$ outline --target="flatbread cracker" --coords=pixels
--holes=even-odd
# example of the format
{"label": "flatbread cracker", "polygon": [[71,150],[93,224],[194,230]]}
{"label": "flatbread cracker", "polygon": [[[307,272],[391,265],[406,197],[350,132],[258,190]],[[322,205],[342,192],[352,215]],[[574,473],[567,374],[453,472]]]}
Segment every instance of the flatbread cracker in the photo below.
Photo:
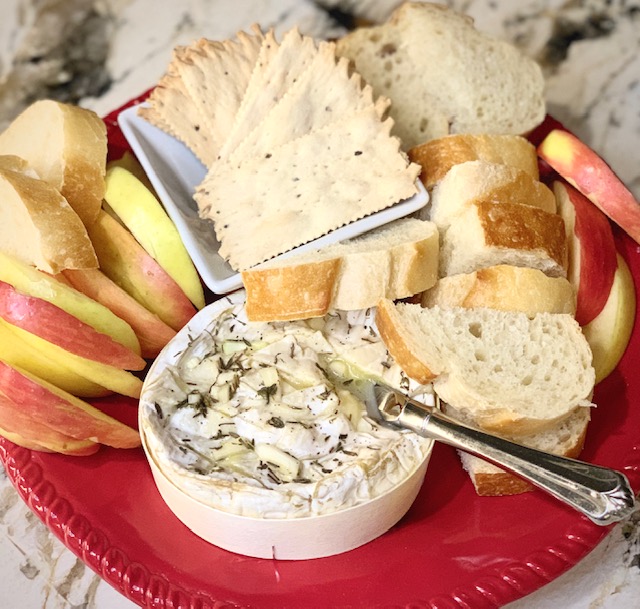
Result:
{"label": "flatbread cracker", "polygon": [[313,38],[301,35],[295,27],[284,35],[282,43],[278,45],[272,32],[267,32],[260,53],[230,134],[220,150],[219,159],[225,159],[262,120],[302,74],[311,62],[317,52],[316,44]]}
{"label": "flatbread cracker", "polygon": [[161,129],[169,133],[187,145],[198,158],[208,167],[216,157],[212,153],[213,147],[206,129],[203,129],[203,120],[198,109],[189,95],[181,78],[174,71],[169,71],[161,79],[156,87],[151,93],[148,99],[149,106],[140,108],[139,115]]}
{"label": "flatbread cracker", "polygon": [[263,156],[268,149],[286,143],[333,122],[342,120],[370,106],[374,106],[381,119],[388,109],[390,102],[387,98],[379,98],[375,104],[372,88],[364,83],[359,74],[350,71],[350,62],[345,58],[336,59],[334,43],[319,42],[318,50],[310,65],[266,116],[237,147],[229,156],[229,160]]}
{"label": "flatbread cracker", "polygon": [[245,159],[239,162],[219,162],[214,165],[197,191],[195,197],[202,217],[213,220],[216,233],[221,243],[219,254],[227,260],[234,269],[243,270],[323,235],[332,230],[392,205],[415,194],[419,167],[411,163],[399,149],[399,140],[389,135],[393,122],[389,119],[381,121],[374,107],[370,106],[352,117],[326,126],[270,151],[262,158]]}
{"label": "flatbread cracker", "polygon": [[206,127],[212,148],[212,157],[216,158],[223,143],[228,137],[257,60],[264,36],[258,27],[254,26],[252,35],[240,31],[235,39],[219,42],[202,38],[190,46],[175,64],[175,70],[182,80],[189,95],[200,114]]}

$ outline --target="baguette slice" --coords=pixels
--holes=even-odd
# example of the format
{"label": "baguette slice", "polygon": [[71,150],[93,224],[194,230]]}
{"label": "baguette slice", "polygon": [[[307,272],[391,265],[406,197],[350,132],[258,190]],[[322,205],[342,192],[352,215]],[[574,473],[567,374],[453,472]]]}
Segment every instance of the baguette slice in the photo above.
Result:
{"label": "baguette slice", "polygon": [[95,252],[84,225],[76,213],[62,195],[48,183],[16,171],[0,169],[0,250],[8,255],[48,273],[57,273],[65,269],[82,268],[97,268],[98,264]]}
{"label": "baguette slice", "polygon": [[432,381],[434,389],[443,401],[470,417],[482,428],[499,434],[524,435],[547,430],[567,419],[578,407],[589,406],[595,379],[590,348],[579,326],[572,316],[565,314],[540,313],[532,317],[524,313],[479,308],[475,309],[434,307],[424,308],[417,304],[399,303],[383,300],[377,306],[376,321],[380,334],[390,353],[408,376],[421,383]]}
{"label": "baguette slice", "polygon": [[477,269],[500,264],[506,264],[536,268],[551,276],[566,276],[567,260],[566,234],[563,220],[559,215],[546,212],[537,208],[518,204],[477,202],[472,204],[454,220],[443,236],[440,264],[440,276],[472,272]]}
{"label": "baguette slice", "polygon": [[357,70],[372,86],[376,95],[385,95],[393,101],[390,112],[396,124],[394,133],[400,137],[407,149],[430,139],[453,133],[525,133],[541,123],[545,116],[544,83],[540,67],[512,45],[477,31],[470,17],[436,4],[417,2],[404,2],[385,24],[367,28],[358,28],[337,42],[338,54],[353,59]]}
{"label": "baguette slice", "polygon": [[[567,419],[550,430],[513,438],[507,438],[526,446],[554,454],[571,458],[578,457],[583,448],[590,417],[590,408],[577,408]],[[463,466],[469,475],[479,496],[500,496],[517,494],[533,490],[533,486],[524,480],[482,459],[459,450],[458,453]],[[459,412],[445,404],[444,412],[457,420],[471,426],[475,426],[473,421],[460,416]]]}
{"label": "baguette slice", "polygon": [[458,274],[440,278],[434,286],[423,293],[421,302],[423,306],[462,307],[468,308],[485,307],[507,311],[518,311],[530,314],[535,314],[541,312],[575,314],[576,306],[575,292],[570,282],[564,277],[550,277],[537,269],[507,265],[495,265],[467,273]]}
{"label": "baguette slice", "polygon": [[106,170],[107,141],[105,124],[93,111],[51,100],[41,100],[34,103],[22,112],[0,136],[0,154],[13,155],[23,158],[39,177],[61,192],[86,226],[95,221],[100,210],[105,189],[104,177]]}
{"label": "baguette slice", "polygon": [[331,310],[356,310],[375,306],[381,298],[400,299],[422,292],[434,284],[437,277],[438,253],[438,231],[433,223],[405,217],[361,236],[311,252],[295,255],[283,260],[271,261],[241,274],[247,292],[246,309],[248,318],[253,321],[291,320],[322,316]]}
{"label": "baguette slice", "polygon": [[426,188],[430,189],[442,180],[452,167],[465,162],[478,160],[496,164],[506,165],[524,171],[535,179],[539,179],[538,159],[535,147],[527,140],[521,136],[500,134],[456,134],[435,139],[412,147],[408,152],[410,159],[422,166],[421,178]]}
{"label": "baguette slice", "polygon": [[455,165],[432,190],[430,199],[429,218],[442,230],[446,230],[453,220],[462,213],[472,204],[477,202],[522,204],[538,208],[550,213],[557,212],[556,198],[550,188],[524,171],[511,166],[480,161],[470,161]]}

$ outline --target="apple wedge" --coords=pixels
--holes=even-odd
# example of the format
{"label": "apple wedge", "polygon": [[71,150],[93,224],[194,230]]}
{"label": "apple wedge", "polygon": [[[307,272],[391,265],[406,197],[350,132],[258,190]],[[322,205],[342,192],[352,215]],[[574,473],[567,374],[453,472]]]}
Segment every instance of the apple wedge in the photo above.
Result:
{"label": "apple wedge", "polygon": [[591,347],[593,355],[593,364],[596,374],[596,384],[607,377],[615,368],[626,350],[634,325],[636,310],[636,296],[633,278],[626,262],[622,256],[617,254],[617,267],[609,295],[605,305],[598,315],[582,329]]}
{"label": "apple wedge", "polygon": [[101,211],[96,221],[88,230],[91,239],[99,259],[100,268],[106,275],[146,308],[175,330],[181,330],[196,312],[194,306],[181,288],[140,245],[129,231],[105,211]]}
{"label": "apple wedge", "polygon": [[[79,440],[89,440],[117,448],[132,448],[140,445],[140,437],[136,430],[107,415],[95,407],[24,371],[0,361],[0,395],[14,404],[14,416],[18,416],[15,410],[28,421],[35,421],[55,431]],[[23,428],[16,423],[18,434]]]}
{"label": "apple wedge", "polygon": [[9,284],[24,294],[48,301],[92,327],[97,331],[108,335],[114,340],[127,347],[136,353],[140,353],[140,346],[136,335],[131,327],[108,308],[56,278],[51,276],[0,252],[0,280]]}
{"label": "apple wedge", "polygon": [[48,301],[23,294],[7,283],[0,281],[0,317],[10,324],[19,327],[76,355],[92,360],[128,370],[142,370],[146,364],[145,360],[132,350],[113,340],[110,336],[98,332],[93,328]]}
{"label": "apple wedge", "polygon": [[609,296],[618,264],[616,247],[609,219],[581,193],[567,182],[557,181],[552,185],[558,204],[558,211],[565,221],[569,253],[569,261],[568,278],[574,287],[576,294],[576,319],[581,326],[587,325],[602,311]]}
{"label": "apple wedge", "polygon": [[11,331],[4,320],[0,319],[0,358],[9,364],[24,369],[74,395],[81,397],[102,397],[113,392],[75,373],[59,361],[48,358],[38,350],[26,343]]}
{"label": "apple wedge", "polygon": [[7,329],[32,348],[39,351],[43,357],[59,362],[76,374],[113,392],[136,398],[140,396],[142,381],[131,373],[122,369],[76,355],[38,336],[4,321],[5,328]]}
{"label": "apple wedge", "polygon": [[22,411],[21,407],[0,392],[0,435],[22,446],[35,450],[42,450],[46,452],[54,452],[79,456],[87,456],[93,454],[99,450],[100,444],[88,439],[79,440],[49,427],[40,420],[32,418]]}
{"label": "apple wedge", "polygon": [[141,355],[146,358],[155,358],[166,344],[175,336],[176,332],[127,293],[98,269],[88,269],[84,270],[73,270],[63,272],[63,277],[76,289],[107,307],[120,318],[128,322],[135,332],[140,344]]}
{"label": "apple wedge", "polygon": [[193,304],[200,310],[205,305],[203,288],[200,279],[175,225],[152,192],[131,172],[122,167],[113,166],[108,169],[105,180],[106,186],[104,198],[117,217],[129,230],[146,251],[182,289]]}
{"label": "apple wedge", "polygon": [[617,176],[611,168],[599,155],[570,132],[555,128],[545,138],[538,147],[539,156],[608,216],[613,221],[621,227],[631,238],[640,244],[640,204]]}

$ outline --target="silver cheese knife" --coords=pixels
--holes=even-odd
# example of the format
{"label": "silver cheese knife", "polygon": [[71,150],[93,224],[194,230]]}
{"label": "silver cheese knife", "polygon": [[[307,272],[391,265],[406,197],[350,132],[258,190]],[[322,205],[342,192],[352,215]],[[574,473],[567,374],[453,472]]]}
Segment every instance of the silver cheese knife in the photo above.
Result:
{"label": "silver cheese knife", "polygon": [[638,507],[634,494],[626,477],[618,471],[526,447],[504,439],[458,423],[440,411],[437,395],[434,406],[427,405],[409,397],[400,391],[379,383],[373,383],[366,393],[373,392],[373,396],[367,395],[365,401],[368,414],[374,419],[387,425],[412,431],[421,436],[440,441],[491,462],[521,477],[577,510],[599,525],[607,525],[628,518]]}

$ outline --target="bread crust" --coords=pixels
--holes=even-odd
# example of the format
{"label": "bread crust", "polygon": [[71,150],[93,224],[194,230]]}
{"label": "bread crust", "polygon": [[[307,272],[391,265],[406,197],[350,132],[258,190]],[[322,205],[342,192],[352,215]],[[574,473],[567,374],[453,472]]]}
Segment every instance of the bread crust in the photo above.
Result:
{"label": "bread crust", "polygon": [[[13,154],[23,158],[39,177],[61,192],[86,226],[90,226],[96,219],[101,208],[105,187],[104,179],[106,171],[107,141],[105,123],[93,112],[83,108],[50,100],[40,100],[31,105],[18,116],[0,136],[0,154]],[[41,138],[34,138],[33,133],[39,134]]]}
{"label": "bread crust", "polygon": [[539,179],[539,171],[536,151],[534,146],[523,137],[515,135],[467,134],[452,134],[423,143],[408,150],[408,155],[411,161],[419,164],[422,168],[420,178],[427,189],[431,189],[444,178],[448,171],[455,165],[470,161],[482,160],[487,162],[508,165],[526,172],[534,179]]}
{"label": "bread crust", "polygon": [[422,384],[430,383],[441,372],[432,369],[420,360],[417,351],[412,344],[411,338],[404,330],[404,326],[392,301],[385,299],[379,302],[376,308],[375,324],[381,337],[390,354],[408,376]]}
{"label": "bread crust", "polygon": [[423,293],[421,303],[426,307],[437,305],[442,306],[461,306],[467,308],[486,307],[508,311],[518,311],[533,314],[544,311],[555,313],[575,314],[576,306],[576,298],[574,289],[569,281],[563,277],[549,277],[537,269],[507,265],[496,265],[477,270],[471,273],[452,275],[440,279],[435,286]]}
{"label": "bread crust", "polygon": [[[0,169],[0,191],[2,198],[2,207],[10,217],[1,224],[7,233],[2,240],[3,251],[46,272],[55,273],[71,268],[97,268],[98,261],[85,227],[78,216],[61,194],[46,182],[12,170]],[[17,230],[18,234],[8,233]]]}

